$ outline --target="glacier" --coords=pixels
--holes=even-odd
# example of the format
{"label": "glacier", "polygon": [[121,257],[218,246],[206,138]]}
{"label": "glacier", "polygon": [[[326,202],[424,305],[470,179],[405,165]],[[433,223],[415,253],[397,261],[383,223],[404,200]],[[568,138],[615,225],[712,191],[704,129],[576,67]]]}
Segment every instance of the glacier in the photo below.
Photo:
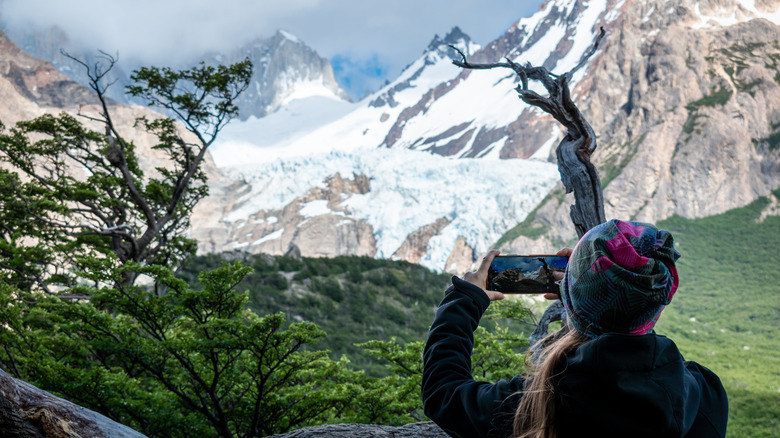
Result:
{"label": "glacier", "polygon": [[[344,194],[335,212],[323,200],[301,203],[297,210],[306,220],[322,215],[344,215],[372,226],[378,258],[391,258],[410,234],[445,217],[449,223],[430,240],[420,263],[431,269],[442,271],[460,236],[478,255],[487,251],[506,232],[524,220],[560,180],[557,166],[547,160],[562,131],[553,125],[549,138],[530,159],[499,159],[500,140],[488,147],[476,158],[465,158],[468,149],[448,157],[417,149],[414,140],[434,135],[455,124],[465,122],[488,126],[505,126],[516,120],[520,112],[531,109],[522,104],[513,90],[516,80],[513,72],[495,70],[483,71],[464,80],[426,109],[424,119],[412,118],[404,125],[402,140],[390,148],[381,146],[393,121],[399,119],[402,111],[420,102],[423,96],[439,84],[451,84],[463,71],[451,63],[443,48],[431,48],[408,66],[396,80],[360,102],[350,104],[319,92],[307,95],[305,90],[278,112],[262,118],[229,125],[211,151],[214,161],[229,178],[246,182],[251,189],[233,204],[237,207],[221,219],[227,223],[239,224],[258,212],[282,209],[316,187],[326,188],[326,180],[337,173],[346,179],[361,174],[369,178],[370,190],[364,194]],[[580,19],[577,28],[587,34],[605,5],[605,0],[596,0],[594,11]],[[550,46],[541,41],[522,54],[522,60],[541,63]],[[468,56],[480,47],[464,39],[456,43]],[[561,65],[577,64],[581,52],[567,57]],[[282,235],[276,230],[256,242],[278,239]],[[587,49],[578,45],[577,53]]]}
{"label": "glacier", "polygon": [[[429,240],[428,251],[420,263],[431,269],[442,271],[458,237],[463,236],[468,244],[479,253],[486,252],[503,234],[525,218],[528,214],[549,192],[560,178],[556,165],[545,161],[532,159],[453,159],[422,151],[368,147],[347,151],[333,150],[316,154],[289,157],[263,162],[222,168],[230,177],[246,181],[252,188],[237,202],[242,205],[223,219],[228,222],[242,221],[258,211],[280,209],[314,187],[325,187],[325,179],[337,173],[345,177],[364,175],[370,179],[370,192],[345,197],[340,204],[352,218],[364,220],[373,227],[377,250],[376,257],[390,258],[412,232],[443,217],[451,221],[442,232]],[[302,205],[301,213],[308,217],[325,214],[344,214],[328,210],[326,202],[315,202]]]}

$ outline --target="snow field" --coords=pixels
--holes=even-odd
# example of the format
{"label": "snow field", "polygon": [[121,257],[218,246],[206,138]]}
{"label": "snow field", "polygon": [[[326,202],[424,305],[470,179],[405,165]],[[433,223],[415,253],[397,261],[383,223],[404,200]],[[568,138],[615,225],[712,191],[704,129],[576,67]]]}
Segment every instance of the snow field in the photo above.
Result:
{"label": "snow field", "polygon": [[[370,190],[367,194],[346,196],[340,206],[346,208],[352,218],[365,220],[373,228],[377,246],[377,257],[390,258],[410,233],[443,217],[452,221],[440,234],[429,241],[427,254],[420,263],[432,269],[442,270],[457,238],[461,236],[479,253],[484,252],[508,230],[524,219],[552,188],[559,179],[557,167],[550,163],[535,160],[451,159],[423,152],[401,149],[366,148],[350,152],[334,151],[306,157],[293,157],[242,168],[236,167],[224,169],[252,185],[251,191],[242,200],[246,203],[226,217],[226,221],[239,221],[258,211],[279,209],[293,201],[313,187],[324,187],[326,178],[338,173],[345,178],[352,178],[353,174],[362,174],[370,177]],[[327,201],[315,201],[302,205],[301,214],[308,217],[334,213],[327,209]]]}

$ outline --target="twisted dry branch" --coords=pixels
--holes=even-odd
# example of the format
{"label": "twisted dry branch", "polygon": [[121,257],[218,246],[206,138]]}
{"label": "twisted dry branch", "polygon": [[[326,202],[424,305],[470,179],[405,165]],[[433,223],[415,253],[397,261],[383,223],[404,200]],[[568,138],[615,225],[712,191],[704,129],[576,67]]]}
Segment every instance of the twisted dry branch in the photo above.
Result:
{"label": "twisted dry branch", "polygon": [[[461,56],[461,60],[453,60],[453,64],[465,69],[482,69],[505,68],[511,69],[519,76],[520,84],[515,88],[521,100],[528,104],[539,108],[551,115],[560,123],[566,127],[566,134],[556,149],[558,167],[566,193],[574,193],[575,201],[570,210],[570,216],[579,237],[593,227],[606,221],[600,180],[596,169],[589,159],[596,148],[596,137],[594,131],[572,100],[568,85],[574,73],[581,69],[596,52],[606,33],[602,27],[588,51],[583,55],[579,63],[569,71],[559,76],[542,67],[536,67],[528,63],[521,65],[505,57],[505,62],[486,64],[477,64],[469,62],[463,52],[453,47]],[[547,325],[564,317],[563,305],[556,301],[545,312],[532,336],[532,341],[537,341],[547,334]],[[547,91],[548,97],[529,89],[529,80],[539,81]]]}

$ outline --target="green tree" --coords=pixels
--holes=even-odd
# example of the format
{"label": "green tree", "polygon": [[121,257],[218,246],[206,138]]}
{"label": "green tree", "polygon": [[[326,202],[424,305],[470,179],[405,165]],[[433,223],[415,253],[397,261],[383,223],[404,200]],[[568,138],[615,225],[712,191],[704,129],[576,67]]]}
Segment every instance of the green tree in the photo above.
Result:
{"label": "green tree", "polygon": [[[12,168],[0,170],[1,202],[6,216],[13,214],[10,224],[1,231],[5,246],[0,248],[1,264],[7,280],[27,290],[32,285],[51,293],[53,285],[73,286],[83,257],[103,257],[112,253],[119,267],[129,262],[175,267],[194,252],[195,242],[184,236],[192,209],[208,192],[206,176],[201,167],[207,150],[227,123],[237,115],[236,98],[248,87],[252,67],[249,59],[230,66],[199,66],[183,71],[143,67],[132,76],[137,83],[127,89],[130,94],[145,98],[175,117],[139,118],[135,123],[157,138],[157,144],[153,148],[168,157],[165,165],[157,168],[154,176],[145,175],[139,166],[135,144],[122,136],[112,116],[113,108],[105,96],[104,78],[117,61],[104,53],[98,62],[90,66],[82,62],[99,103],[99,115],[78,114],[85,120],[100,127],[101,132],[90,129],[75,117],[66,113],[55,116],[46,114],[33,120],[20,122],[8,130],[0,123],[0,159]],[[126,269],[122,284],[133,284],[138,274]]]}
{"label": "green tree", "polygon": [[[244,437],[269,435],[302,426],[326,422],[334,409],[344,403],[338,389],[344,364],[329,360],[326,351],[303,351],[303,345],[316,342],[324,333],[312,323],[294,323],[286,327],[281,313],[260,317],[246,309],[247,294],[237,292],[235,287],[251,269],[235,264],[201,273],[202,290],[193,290],[163,266],[129,264],[118,269],[104,269],[110,264],[103,260],[92,260],[88,279],[108,285],[100,288],[80,287],[90,300],[77,302],[51,297],[39,299],[36,306],[27,308],[7,304],[14,300],[14,290],[2,289],[3,320],[15,324],[2,334],[6,347],[15,346],[20,354],[10,354],[3,359],[25,357],[12,363],[24,365],[26,374],[45,388],[54,388],[72,401],[98,410],[151,436],[189,437],[194,436]],[[122,290],[112,285],[121,283],[125,270],[143,273],[166,286],[166,294],[160,295],[136,286]]]}
{"label": "green tree", "polygon": [[[303,344],[315,342],[323,334],[314,324],[296,323],[285,327],[282,315],[258,316],[246,310],[246,295],[234,291],[249,269],[234,264],[199,275],[203,288],[195,291],[171,274],[195,251],[195,242],[184,236],[193,206],[208,193],[202,165],[206,151],[228,121],[238,114],[234,101],[247,88],[252,73],[249,60],[229,66],[198,66],[184,71],[143,67],[132,76],[136,83],[127,92],[145,98],[174,117],[139,118],[135,124],[158,138],[154,149],[163,152],[169,160],[149,177],[139,165],[135,144],[124,138],[114,120],[103,80],[116,61],[104,53],[103,63],[83,64],[102,109],[97,116],[78,114],[90,124],[102,127],[103,132],[92,130],[71,114],[45,115],[0,131],[0,159],[8,164],[0,172],[0,237],[0,315],[1,365],[16,375],[154,436],[260,436],[327,419],[339,391],[325,391],[323,397],[309,397],[312,391],[336,384],[337,369],[344,366],[327,359],[327,352],[302,351]],[[152,286],[138,286],[135,281],[142,274],[152,279]]]}

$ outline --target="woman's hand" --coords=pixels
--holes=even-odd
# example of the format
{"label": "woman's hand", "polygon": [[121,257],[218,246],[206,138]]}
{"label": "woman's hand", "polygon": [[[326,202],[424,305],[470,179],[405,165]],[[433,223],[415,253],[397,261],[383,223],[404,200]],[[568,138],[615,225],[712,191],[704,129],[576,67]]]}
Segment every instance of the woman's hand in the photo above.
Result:
{"label": "woman's hand", "polygon": [[[561,256],[569,258],[573,250],[570,248],[563,248],[556,253],[557,256]],[[543,298],[550,300],[555,300],[560,299],[560,293],[546,293]],[[557,282],[564,278],[565,273],[561,272],[553,272],[553,276]]]}
{"label": "woman's hand", "polygon": [[502,300],[505,298],[504,294],[494,291],[487,290],[487,278],[488,270],[493,260],[501,251],[491,249],[483,259],[482,262],[477,271],[464,274],[462,278],[463,280],[475,285],[483,290],[491,301]]}

